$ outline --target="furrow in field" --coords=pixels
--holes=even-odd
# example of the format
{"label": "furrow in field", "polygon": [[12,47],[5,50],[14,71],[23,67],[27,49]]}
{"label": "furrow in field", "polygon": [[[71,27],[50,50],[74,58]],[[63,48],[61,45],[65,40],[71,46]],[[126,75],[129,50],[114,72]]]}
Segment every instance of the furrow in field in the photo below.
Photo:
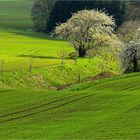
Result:
{"label": "furrow in field", "polygon": [[44,104],[33,107],[24,109],[17,111],[6,114],[0,116],[0,118],[9,117],[9,116],[18,114],[23,113],[27,111],[29,111],[37,109],[44,107],[48,105],[52,105],[51,104],[65,100],[78,96],[79,96],[79,94],[75,94],[77,95],[74,95],[67,97],[55,100]]}
{"label": "furrow in field", "polygon": [[64,102],[65,103],[59,104],[49,108],[43,109],[42,110],[30,113],[16,117],[11,118],[4,120],[0,121],[0,125],[1,124],[12,121],[27,118],[25,117],[30,117],[37,114],[45,112],[51,110],[61,107],[63,107],[64,106],[78,101],[89,97],[94,95],[92,94],[84,96],[83,97],[77,98],[73,100]]}
{"label": "furrow in field", "polygon": [[139,86],[139,84],[134,84],[136,85],[132,85],[127,87],[120,90],[118,91],[122,91],[129,90],[135,87]]}

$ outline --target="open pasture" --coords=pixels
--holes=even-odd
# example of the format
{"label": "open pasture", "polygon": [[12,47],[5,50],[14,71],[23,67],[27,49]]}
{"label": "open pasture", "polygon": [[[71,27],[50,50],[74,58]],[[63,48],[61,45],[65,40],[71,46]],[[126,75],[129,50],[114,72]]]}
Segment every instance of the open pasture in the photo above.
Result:
{"label": "open pasture", "polygon": [[[61,50],[67,50],[67,56],[71,51],[72,53],[73,49],[68,42],[64,41],[51,40],[47,39],[47,35],[43,34],[40,34],[29,32],[25,34],[23,33],[25,32],[16,31],[18,32],[10,31],[12,32],[8,31],[1,30],[0,33],[1,38],[0,39],[0,60],[3,61],[4,61],[4,71],[8,71],[21,70],[28,69],[29,65],[31,62],[34,68],[44,66],[60,64],[61,62],[61,58],[60,60],[61,54]],[[71,62],[72,60],[67,59],[66,62]]]}
{"label": "open pasture", "polygon": [[24,90],[0,89],[0,97],[0,133],[1,139],[139,139],[140,137],[139,128],[140,130],[140,113],[139,109],[140,95],[140,78],[138,74],[128,76],[110,80],[106,80],[98,83],[90,82],[78,85],[70,88],[66,90],[58,91],[40,91]]}
{"label": "open pasture", "polygon": [[32,30],[33,28],[33,24],[31,18],[31,10],[34,0],[0,0],[0,29],[7,29],[11,28],[13,29],[28,30]]}

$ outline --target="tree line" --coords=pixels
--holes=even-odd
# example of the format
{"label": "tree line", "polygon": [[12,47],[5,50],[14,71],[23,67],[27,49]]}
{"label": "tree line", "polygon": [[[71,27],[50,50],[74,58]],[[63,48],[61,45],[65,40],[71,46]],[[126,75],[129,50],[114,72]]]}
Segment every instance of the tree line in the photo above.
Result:
{"label": "tree line", "polygon": [[108,13],[110,14],[108,15],[113,15],[114,18],[117,26],[121,25],[121,24],[123,21],[123,17],[125,10],[125,2],[123,1],[117,1],[111,0],[107,1],[91,0],[36,0],[33,6],[32,11],[32,18],[34,22],[35,28],[36,31],[43,32],[51,32],[58,23],[62,23],[67,21],[72,15],[72,13],[74,13],[81,10],[86,9],[90,10],[91,9],[95,9],[102,10]]}

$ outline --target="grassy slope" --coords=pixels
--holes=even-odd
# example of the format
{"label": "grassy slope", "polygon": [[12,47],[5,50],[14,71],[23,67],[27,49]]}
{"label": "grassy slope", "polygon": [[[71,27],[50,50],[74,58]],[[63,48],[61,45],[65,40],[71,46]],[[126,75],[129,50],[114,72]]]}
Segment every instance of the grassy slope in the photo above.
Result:
{"label": "grassy slope", "polygon": [[[67,55],[74,50],[68,42],[64,41],[50,40],[50,38],[47,34],[35,33],[31,31],[27,31],[32,29],[32,26],[30,17],[30,13],[33,2],[33,0],[0,0],[0,87],[8,86],[13,87],[26,87],[34,88],[32,87],[41,88],[53,88],[60,85],[66,84],[77,81],[79,73],[80,73],[82,79],[86,77],[93,76],[99,73],[103,69],[105,69],[105,71],[109,71],[118,72],[117,66],[115,62],[104,62],[102,59],[100,64],[98,59],[93,59],[91,64],[89,64],[87,59],[79,59],[77,65],[74,65],[74,61],[70,59],[65,60],[66,65],[63,69],[61,66],[60,51],[63,50],[67,52]],[[32,63],[32,67],[34,68],[32,73],[28,72],[30,62]],[[4,76],[1,75],[2,67],[1,62],[5,63],[4,64],[3,68],[4,72]],[[30,55],[34,55],[32,59],[30,59],[29,54],[30,54],[30,50],[33,50]],[[104,64],[105,68],[101,68]]]}
{"label": "grassy slope", "polygon": [[[99,73],[103,70],[107,71],[111,71],[117,73],[119,72],[115,61],[104,61],[100,59],[94,58],[90,64],[87,58],[82,59],[78,59],[76,66],[72,59],[67,59],[64,61],[66,65],[63,67],[61,66],[60,51],[62,50],[66,51],[68,56],[69,53],[74,51],[70,44],[67,41],[50,40],[48,36],[44,34],[24,31],[14,30],[0,30],[0,71],[2,70],[1,62],[4,61],[3,71],[4,69],[4,75],[0,75],[0,87],[8,86],[13,87],[27,87],[34,88],[32,87],[41,88],[52,88],[60,85],[67,84],[72,82],[76,82],[80,73],[82,79],[87,78],[85,77],[93,76]],[[30,62],[32,63],[33,70],[31,74],[28,70]],[[29,56],[30,50],[34,50],[31,53],[33,57],[31,60]]]}
{"label": "grassy slope", "polygon": [[[4,60],[4,71],[12,71],[19,70],[28,69],[29,61],[30,61],[29,56],[29,54],[33,55],[35,57],[32,59],[33,67],[39,67],[49,65],[57,64],[59,63],[60,65],[60,60],[57,59],[60,58],[59,54],[62,49],[67,50],[67,53],[69,53],[74,50],[73,49],[68,42],[64,41],[61,41],[49,40],[47,35],[38,33],[28,32],[14,30],[4,31],[6,30],[1,30],[0,33],[1,38],[0,39],[0,56],[1,56],[0,60]],[[46,57],[43,59],[39,58],[41,57]],[[13,67],[13,63],[15,64]]]}
{"label": "grassy slope", "polygon": [[33,24],[31,18],[31,8],[34,0],[0,0],[0,29],[10,28],[14,29],[27,30],[31,30],[33,26]]}
{"label": "grassy slope", "polygon": [[98,139],[96,138],[105,139],[139,139],[140,137],[139,128],[140,130],[140,114],[139,110],[140,94],[140,78],[139,74],[135,75],[132,75],[116,79],[109,80],[96,84],[92,82],[72,87],[67,90],[56,92],[58,91],[52,91],[48,92],[44,91],[38,91],[2,89],[0,91],[0,107],[0,135],[2,139],[39,139],[43,138],[52,139],[62,138],[64,139],[68,138],[87,139]]}
{"label": "grassy slope", "polygon": [[[139,139],[140,137],[139,131],[140,127],[139,123],[140,121],[139,105],[140,99],[140,89],[139,91],[140,77],[137,75],[130,75],[120,79],[116,79],[92,82],[88,82],[83,84],[72,87],[64,91],[35,91],[22,89],[14,90],[9,88],[0,90],[0,139],[30,139],[45,138],[49,139],[64,138],[87,138],[91,139],[95,138],[120,139],[126,138],[131,139]],[[0,76],[0,87],[31,87],[42,88],[54,87],[63,84],[76,81],[78,73],[81,73],[82,78],[95,75],[101,71],[101,65],[97,66],[97,59],[93,60],[91,64],[89,64],[87,59],[78,59],[78,65],[73,65],[72,60],[65,60],[66,65],[62,68],[61,66],[56,64],[60,64],[59,53],[62,47],[69,52],[74,51],[66,41],[50,41],[46,35],[33,33],[26,30],[31,30],[33,26],[30,17],[30,12],[33,1],[31,0],[0,0],[0,61],[4,59],[4,68],[5,74]],[[30,49],[39,50],[39,52],[32,54],[38,57],[32,59],[34,68],[35,68],[31,74],[27,70],[29,66],[29,57],[18,57],[21,55],[28,55]],[[106,70],[117,71],[115,63],[107,64]],[[45,56],[45,59],[37,58],[40,56]],[[55,66],[51,67],[49,66],[55,64]]]}

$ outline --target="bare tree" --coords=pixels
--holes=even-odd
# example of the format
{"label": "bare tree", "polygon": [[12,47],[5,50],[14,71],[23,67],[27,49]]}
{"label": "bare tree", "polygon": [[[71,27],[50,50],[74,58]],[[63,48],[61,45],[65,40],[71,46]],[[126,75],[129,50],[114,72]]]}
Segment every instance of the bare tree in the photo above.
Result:
{"label": "bare tree", "polygon": [[64,61],[67,55],[67,52],[63,49],[61,49],[59,53],[59,55],[61,59],[61,65],[64,66]]}
{"label": "bare tree", "polygon": [[76,51],[74,52],[73,52],[69,54],[70,58],[74,60],[75,64],[77,64],[78,54],[78,52]]}
{"label": "bare tree", "polygon": [[3,76],[4,70],[4,60],[1,60],[1,73]]}
{"label": "bare tree", "polygon": [[81,81],[81,75],[82,74],[78,73],[78,83],[82,82]]}
{"label": "bare tree", "polygon": [[29,54],[29,71],[32,72],[32,63],[33,63],[31,54]]}
{"label": "bare tree", "polygon": [[29,71],[32,72],[33,66],[33,53],[35,56],[36,53],[40,51],[40,50],[31,49],[29,52],[29,56],[28,54],[29,58]]}

